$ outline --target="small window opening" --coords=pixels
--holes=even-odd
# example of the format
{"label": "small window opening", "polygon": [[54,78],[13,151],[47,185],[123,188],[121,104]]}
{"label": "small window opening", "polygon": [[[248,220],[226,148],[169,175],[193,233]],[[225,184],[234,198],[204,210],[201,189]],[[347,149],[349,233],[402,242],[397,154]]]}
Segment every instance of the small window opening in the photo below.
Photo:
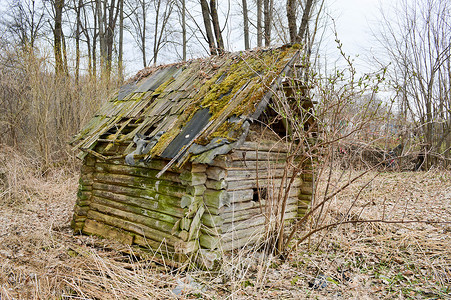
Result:
{"label": "small window opening", "polygon": [[255,202],[258,202],[262,200],[266,200],[267,196],[267,188],[253,188],[253,199],[251,199]]}

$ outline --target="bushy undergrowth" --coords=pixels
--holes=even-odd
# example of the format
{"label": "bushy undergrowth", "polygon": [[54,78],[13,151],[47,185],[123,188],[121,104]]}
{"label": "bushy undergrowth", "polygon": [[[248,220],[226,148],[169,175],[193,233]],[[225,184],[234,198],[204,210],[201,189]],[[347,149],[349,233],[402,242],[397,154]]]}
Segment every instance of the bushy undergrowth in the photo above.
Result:
{"label": "bushy undergrowth", "polygon": [[103,82],[84,76],[76,82],[72,76],[54,74],[51,60],[43,54],[33,50],[18,48],[7,50],[3,49],[0,55],[0,140],[2,144],[12,147],[28,157],[32,157],[41,164],[43,171],[47,168],[56,167],[73,161],[73,155],[67,143],[93,115],[96,110],[109,98],[110,93],[115,91],[117,85],[114,81],[108,82]]}

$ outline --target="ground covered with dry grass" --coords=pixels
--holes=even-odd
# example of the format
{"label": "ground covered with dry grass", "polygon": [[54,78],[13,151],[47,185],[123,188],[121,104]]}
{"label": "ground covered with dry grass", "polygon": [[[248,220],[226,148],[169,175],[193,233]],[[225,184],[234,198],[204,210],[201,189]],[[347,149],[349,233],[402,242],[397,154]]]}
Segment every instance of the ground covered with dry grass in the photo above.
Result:
{"label": "ground covered with dry grass", "polygon": [[[75,168],[56,168],[43,172],[30,160],[18,155],[11,150],[3,148],[0,153],[0,299],[8,299],[228,299],[447,299],[451,298],[451,224],[447,223],[451,220],[451,175],[449,171],[433,170],[428,172],[402,173],[391,172],[381,173],[370,172],[335,197],[325,207],[317,224],[343,223],[311,236],[293,250],[287,259],[281,260],[249,248],[225,254],[223,267],[213,272],[196,269],[186,270],[173,269],[161,259],[153,260],[153,254],[94,237],[73,236],[69,226],[76,193],[78,174]],[[338,188],[358,171],[339,173],[334,176],[329,189]],[[373,219],[422,221],[411,223],[364,223]],[[318,193],[320,200],[328,180],[321,176]],[[357,221],[345,225],[344,221]]]}

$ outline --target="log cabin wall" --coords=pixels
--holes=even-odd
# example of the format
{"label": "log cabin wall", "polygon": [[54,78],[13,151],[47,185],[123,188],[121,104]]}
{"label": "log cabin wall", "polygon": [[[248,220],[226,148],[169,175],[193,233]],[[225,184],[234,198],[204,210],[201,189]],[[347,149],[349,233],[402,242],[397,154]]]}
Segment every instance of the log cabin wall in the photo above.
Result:
{"label": "log cabin wall", "polygon": [[[167,160],[157,159],[145,163],[141,162],[134,166],[126,165],[122,159],[111,159],[107,161],[88,155],[84,161],[73,222],[74,229],[81,232],[115,239],[126,244],[135,244],[178,254],[187,255],[201,249],[226,251],[254,243],[263,238],[269,222],[266,217],[280,208],[279,191],[282,186],[282,197],[286,191],[290,177],[283,179],[286,164],[287,150],[286,144],[274,146],[274,142],[263,142],[247,142],[230,153],[217,157],[211,165],[199,164],[188,164],[181,169],[171,168],[158,179],[155,175],[167,164]],[[305,213],[310,201],[313,175],[303,172],[301,176],[295,178],[288,194],[285,215],[288,221]]]}
{"label": "log cabin wall", "polygon": [[[298,216],[301,188],[303,184],[301,177],[295,178],[291,187],[287,192],[287,188],[290,177],[283,179],[286,164],[287,150],[286,144],[275,146],[273,141],[265,143],[259,142],[246,142],[229,154],[217,158],[212,165],[208,167],[207,172],[206,192],[204,196],[207,203],[216,203],[216,206],[207,204],[209,214],[204,215],[200,239],[200,247],[212,250],[218,249],[225,251],[241,247],[247,244],[252,244],[263,238],[268,225],[268,220],[266,216],[274,214],[280,206],[279,196],[288,193],[285,215],[287,221],[292,220]],[[308,204],[307,199],[302,204]],[[282,187],[282,194],[278,194]]]}
{"label": "log cabin wall", "polygon": [[206,180],[205,166],[195,165],[190,165],[180,170],[170,169],[159,178],[155,175],[167,164],[166,160],[153,160],[145,164],[141,162],[134,166],[127,166],[122,159],[104,161],[88,156],[82,168],[82,173],[73,222],[73,228],[86,234],[93,234],[118,240],[126,244],[134,244],[155,249],[159,249],[163,252],[185,254],[195,251],[198,244],[194,241],[198,237],[193,220],[200,209],[204,184]]}

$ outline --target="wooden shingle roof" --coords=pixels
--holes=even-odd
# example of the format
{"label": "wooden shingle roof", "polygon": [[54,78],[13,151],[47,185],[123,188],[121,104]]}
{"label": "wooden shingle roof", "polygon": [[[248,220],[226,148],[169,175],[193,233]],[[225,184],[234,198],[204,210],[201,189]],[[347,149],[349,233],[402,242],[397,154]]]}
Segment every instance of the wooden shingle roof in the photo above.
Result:
{"label": "wooden shingle roof", "polygon": [[[88,153],[107,159],[104,155],[95,151],[96,144],[100,142],[108,144],[105,149],[112,148],[116,143],[128,144],[123,154],[118,152],[116,158],[127,155],[134,150],[137,136],[148,141],[153,137],[157,137],[148,153],[142,156],[145,160],[157,156],[177,160],[182,162],[188,159],[207,162],[219,154],[225,153],[233,148],[233,144],[246,134],[249,120],[256,119],[265,109],[276,86],[288,74],[299,59],[300,51],[298,46],[284,46],[276,49],[263,49],[247,52],[231,53],[155,68],[149,71],[140,71],[133,81],[122,87],[114,97],[102,107],[71,142],[76,149],[80,150],[79,157],[82,158]],[[211,150],[219,147],[225,148],[215,152]]]}

